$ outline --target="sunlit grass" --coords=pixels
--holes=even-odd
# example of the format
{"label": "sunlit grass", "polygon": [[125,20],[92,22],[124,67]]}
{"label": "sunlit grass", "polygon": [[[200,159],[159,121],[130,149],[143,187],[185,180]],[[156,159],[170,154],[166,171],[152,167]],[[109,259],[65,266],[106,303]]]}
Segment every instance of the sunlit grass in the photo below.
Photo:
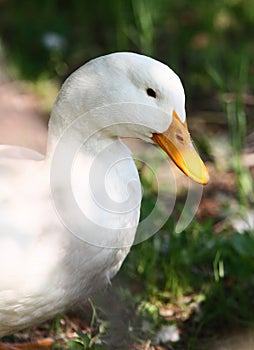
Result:
{"label": "sunlit grass", "polygon": [[[227,80],[224,74],[222,73],[214,67],[209,67],[208,70],[218,89],[220,99],[226,114],[228,129],[229,143],[231,150],[229,164],[236,175],[237,197],[239,205],[238,210],[243,213],[254,203],[253,192],[254,194],[253,181],[249,169],[243,165],[243,155],[247,133],[247,116],[245,111],[244,98],[248,85],[249,64],[249,58],[243,53],[239,53],[236,63],[235,71]],[[230,80],[234,76],[234,82],[233,86]]]}

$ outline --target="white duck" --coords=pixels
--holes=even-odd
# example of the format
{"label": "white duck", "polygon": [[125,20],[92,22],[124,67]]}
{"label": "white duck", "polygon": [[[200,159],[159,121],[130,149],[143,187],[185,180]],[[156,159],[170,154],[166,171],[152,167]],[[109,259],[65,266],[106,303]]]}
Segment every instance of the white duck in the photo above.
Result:
{"label": "white duck", "polygon": [[65,310],[82,298],[87,298],[98,286],[108,283],[119,269],[133,242],[139,219],[141,188],[137,171],[129,150],[118,137],[135,137],[151,142],[155,140],[187,175],[196,181],[205,184],[208,180],[208,174],[204,165],[192,146],[186,124],[184,91],[179,78],[169,67],[153,59],[133,53],[115,53],[92,60],[73,73],[63,85],[53,109],[49,124],[47,153],[45,158],[34,151],[13,146],[2,146],[0,153],[0,179],[1,183],[0,204],[0,337],[48,319]]}

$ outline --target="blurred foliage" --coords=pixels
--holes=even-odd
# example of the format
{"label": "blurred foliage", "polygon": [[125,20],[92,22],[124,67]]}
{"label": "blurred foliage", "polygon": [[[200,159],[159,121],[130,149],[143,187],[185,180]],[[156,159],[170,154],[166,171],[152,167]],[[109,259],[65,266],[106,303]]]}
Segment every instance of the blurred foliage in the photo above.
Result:
{"label": "blurred foliage", "polygon": [[[208,67],[215,67],[228,90],[234,90],[235,84],[235,70],[242,56],[252,57],[254,50],[253,36],[254,24],[254,3],[250,0],[229,0],[208,2],[203,0],[185,0],[173,1],[159,0],[155,2],[151,0],[113,0],[92,2],[85,0],[78,0],[71,2],[64,0],[45,0],[41,2],[24,0],[21,5],[19,0],[1,0],[0,5],[0,35],[6,49],[8,61],[14,64],[21,76],[27,78],[34,79],[41,75],[58,76],[62,79],[75,68],[91,58],[114,51],[130,50],[153,56],[167,63],[181,75],[188,89],[188,95],[199,97],[203,94],[212,92],[214,84],[207,73]],[[253,79],[253,66],[249,65],[248,78]]]}
{"label": "blurred foliage", "polygon": [[[171,349],[207,349],[199,344],[201,339],[212,339],[221,332],[238,327],[247,328],[254,324],[253,310],[254,303],[254,235],[250,231],[244,234],[223,232],[218,235],[214,234],[214,220],[207,220],[201,224],[194,221],[181,235],[174,232],[174,222],[172,218],[158,234],[134,248],[124,263],[123,270],[130,280],[129,285],[142,284],[142,289],[136,295],[136,303],[140,303],[138,311],[143,319],[150,320],[150,332],[154,332],[163,324],[175,324],[184,331],[180,341]],[[169,309],[173,310],[171,317],[165,319],[160,310]],[[176,310],[181,310],[178,315]]]}

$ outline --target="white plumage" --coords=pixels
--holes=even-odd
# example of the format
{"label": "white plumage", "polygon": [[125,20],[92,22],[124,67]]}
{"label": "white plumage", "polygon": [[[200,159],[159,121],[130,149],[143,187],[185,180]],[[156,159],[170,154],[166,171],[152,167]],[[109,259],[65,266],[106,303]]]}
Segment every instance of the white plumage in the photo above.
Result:
{"label": "white plumage", "polygon": [[[147,57],[131,53],[116,53],[96,59],[83,66],[71,75],[63,85],[53,109],[49,124],[47,153],[45,158],[34,151],[12,146],[2,146],[0,150],[0,248],[0,337],[48,319],[65,310],[79,300],[87,298],[95,289],[109,281],[119,269],[133,242],[138,222],[141,196],[141,188],[137,171],[128,148],[120,141],[119,137],[137,137],[150,142],[153,133],[163,133],[171,124],[173,110],[177,113],[181,122],[185,122],[184,93],[182,85],[176,74],[164,64]],[[79,222],[65,188],[65,166],[72,166],[72,193],[85,219],[92,224],[87,226],[83,220]],[[52,165],[59,140],[66,129],[69,133],[67,139],[62,139],[66,152],[62,156],[63,171],[52,172]],[[69,150],[80,145],[83,135],[91,136],[80,149],[73,164],[65,164]],[[128,199],[133,202],[129,209],[121,212],[112,210],[111,203],[128,203]],[[156,91],[156,98],[147,95],[148,87]],[[107,165],[106,178],[98,171]],[[94,194],[91,190],[91,180],[95,180],[93,187]],[[81,115],[81,120],[77,128],[76,121]],[[69,227],[69,218],[75,218]],[[97,200],[104,202],[102,206],[98,205]],[[110,210],[106,209],[108,198]],[[92,170],[94,163],[98,168]],[[93,179],[89,174],[93,171]]]}

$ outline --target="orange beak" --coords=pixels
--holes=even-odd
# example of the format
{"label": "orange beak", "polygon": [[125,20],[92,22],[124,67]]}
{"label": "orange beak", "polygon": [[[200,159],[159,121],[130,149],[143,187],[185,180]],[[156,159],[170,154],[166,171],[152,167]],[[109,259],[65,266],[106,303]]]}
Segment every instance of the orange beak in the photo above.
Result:
{"label": "orange beak", "polygon": [[204,185],[208,183],[209,179],[209,175],[206,167],[198,154],[195,149],[191,140],[186,121],[183,123],[175,111],[173,111],[173,117],[172,122],[169,128],[164,132],[159,134],[155,133],[152,137],[152,140],[160,146],[170,157],[174,162],[188,177],[197,182]]}

